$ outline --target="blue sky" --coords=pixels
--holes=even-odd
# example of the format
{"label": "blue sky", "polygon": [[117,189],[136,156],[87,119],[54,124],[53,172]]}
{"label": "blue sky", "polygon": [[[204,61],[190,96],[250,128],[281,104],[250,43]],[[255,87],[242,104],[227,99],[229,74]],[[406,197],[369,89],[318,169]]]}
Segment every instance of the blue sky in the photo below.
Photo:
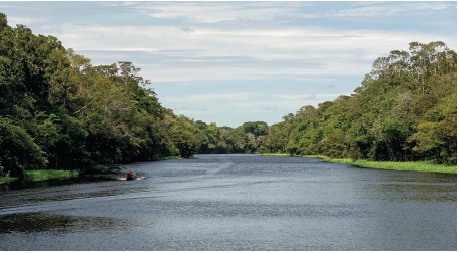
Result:
{"label": "blue sky", "polygon": [[121,2],[0,2],[0,11],[7,15],[9,25],[24,24],[36,34],[52,35],[57,37],[66,48],[73,48],[75,52],[91,59],[92,65],[109,64],[121,61],[129,61],[142,69],[140,76],[149,80],[163,106],[173,109],[175,113],[223,126],[237,127],[248,121],[262,120],[271,125],[282,120],[283,115],[296,112],[300,107],[333,100],[340,95],[350,95],[371,69],[372,62],[378,57],[388,55],[391,50],[408,50],[408,43],[414,41],[425,42],[444,41],[450,49],[457,51],[457,5],[456,1],[438,2],[400,2],[396,1],[386,2],[283,2]]}

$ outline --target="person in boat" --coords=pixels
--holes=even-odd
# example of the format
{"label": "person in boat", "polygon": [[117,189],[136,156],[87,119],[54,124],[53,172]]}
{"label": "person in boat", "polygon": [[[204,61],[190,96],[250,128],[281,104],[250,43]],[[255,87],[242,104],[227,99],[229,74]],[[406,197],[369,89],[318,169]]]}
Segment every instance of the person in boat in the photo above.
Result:
{"label": "person in boat", "polygon": [[133,173],[131,169],[129,172],[125,174],[126,179],[135,179],[136,177],[135,172]]}

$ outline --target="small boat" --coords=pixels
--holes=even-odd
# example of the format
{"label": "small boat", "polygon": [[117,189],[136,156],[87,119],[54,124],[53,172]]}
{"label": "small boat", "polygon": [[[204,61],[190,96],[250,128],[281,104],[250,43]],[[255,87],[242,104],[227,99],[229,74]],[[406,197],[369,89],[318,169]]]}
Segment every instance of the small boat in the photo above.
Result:
{"label": "small boat", "polygon": [[133,173],[130,169],[130,172],[125,174],[126,181],[127,180],[133,180],[137,178],[135,174],[136,173]]}

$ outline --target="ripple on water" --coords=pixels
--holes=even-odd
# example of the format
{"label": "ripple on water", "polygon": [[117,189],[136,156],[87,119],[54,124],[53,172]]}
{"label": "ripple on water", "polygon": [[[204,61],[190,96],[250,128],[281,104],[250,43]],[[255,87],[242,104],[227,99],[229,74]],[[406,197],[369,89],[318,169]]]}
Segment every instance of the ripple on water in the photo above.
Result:
{"label": "ripple on water", "polygon": [[[457,175],[450,175],[357,168],[350,165],[316,162],[312,159],[296,157],[267,157],[256,155],[197,155],[194,159],[172,160],[129,164],[120,169],[83,181],[64,181],[33,185],[3,191],[0,201],[0,250],[455,250],[457,246]],[[128,182],[122,181],[124,172],[131,170],[143,178]]]}

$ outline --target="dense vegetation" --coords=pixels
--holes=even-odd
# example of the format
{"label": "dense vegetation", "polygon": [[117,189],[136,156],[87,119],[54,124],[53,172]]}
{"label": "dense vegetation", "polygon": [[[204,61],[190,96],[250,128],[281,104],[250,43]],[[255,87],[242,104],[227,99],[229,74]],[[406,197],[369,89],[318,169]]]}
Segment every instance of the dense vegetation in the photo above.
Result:
{"label": "dense vegetation", "polygon": [[171,156],[191,157],[194,153],[224,153],[253,152],[257,149],[255,143],[257,135],[268,134],[268,125],[264,122],[248,122],[238,129],[223,127],[218,128],[215,123],[208,125],[200,120],[196,121],[182,115],[175,115],[172,110],[162,107],[152,89],[144,88],[150,81],[139,76],[140,68],[136,68],[131,62],[123,61],[109,65],[93,66],[90,60],[70,49],[65,49],[54,36],[33,35],[31,30],[21,25],[11,29],[7,24],[6,15],[0,13],[0,150],[0,176],[8,174],[15,177],[24,177],[25,171],[45,169],[60,170],[72,170],[116,163],[158,159]]}
{"label": "dense vegetation", "polygon": [[268,135],[258,139],[259,150],[264,153],[286,153],[298,155],[325,155],[332,158],[366,159],[374,161],[422,161],[426,160],[449,165],[457,163],[457,54],[441,41],[426,44],[415,42],[409,43],[409,52],[396,50],[390,52],[389,57],[380,57],[375,60],[371,72],[366,75],[361,87],[355,88],[355,93],[350,96],[340,96],[333,101],[329,101],[319,104],[318,109],[308,105],[300,108],[296,114],[291,113],[283,117],[283,121],[271,127]]}
{"label": "dense vegetation", "polygon": [[11,29],[7,24],[6,15],[0,13],[0,150],[0,178],[4,175],[20,177],[31,174],[33,170],[75,170],[117,163],[159,159],[170,156],[190,157],[195,154],[272,152],[307,155],[316,154],[357,159],[366,158],[377,161],[385,160],[396,161],[432,160],[438,163],[455,164],[457,159],[456,153],[457,123],[456,113],[457,55],[440,41],[427,44],[410,42],[410,52],[392,51],[388,57],[380,57],[374,62],[372,70],[352,96],[341,96],[332,102],[323,102],[317,109],[312,106],[304,106],[295,115],[291,113],[283,117],[284,121],[269,127],[265,121],[248,121],[238,128],[220,127],[180,115],[175,115],[172,110],[162,107],[154,91],[145,87],[151,82],[139,76],[140,68],[136,68],[131,62],[123,61],[109,65],[93,66],[90,59],[63,47],[58,39],[52,36],[34,35],[31,30],[21,25]]}
{"label": "dense vegetation", "polygon": [[6,16],[0,13],[0,140],[2,175],[9,171],[11,176],[24,176],[24,170],[43,169],[66,169],[85,168],[112,163],[154,159],[167,156],[179,155],[183,157],[190,157],[199,149],[200,141],[194,121],[184,116],[177,116],[172,111],[161,106],[153,90],[143,87],[150,82],[138,76],[140,69],[133,66],[131,62],[122,61],[109,65],[93,66],[89,59],[77,54],[71,49],[65,49],[54,36],[33,35],[31,30],[21,25],[14,28],[8,27]]}

